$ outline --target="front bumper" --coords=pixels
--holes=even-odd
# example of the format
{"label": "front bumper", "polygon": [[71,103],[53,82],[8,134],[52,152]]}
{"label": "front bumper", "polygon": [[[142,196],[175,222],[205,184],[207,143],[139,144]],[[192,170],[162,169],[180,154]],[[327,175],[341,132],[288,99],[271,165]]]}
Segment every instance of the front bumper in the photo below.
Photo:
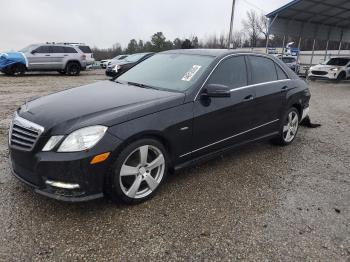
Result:
{"label": "front bumper", "polygon": [[110,69],[108,67],[105,73],[106,75],[111,77],[115,77],[119,74],[113,69]]}
{"label": "front bumper", "polygon": [[320,75],[321,74],[313,74],[311,71],[308,76],[309,78],[318,79],[332,80],[336,80],[338,76],[339,72],[330,72],[324,71],[324,74]]}
{"label": "front bumper", "polygon": [[[58,200],[70,202],[82,202],[103,197],[105,177],[110,170],[114,158],[113,154],[121,143],[121,141],[107,132],[103,139],[92,149],[88,151],[69,153],[43,152],[36,149],[30,152],[26,152],[10,147],[10,165],[13,175],[29,186],[36,192],[42,195]],[[107,160],[98,164],[90,164],[91,159],[95,156],[104,152],[113,152]],[[67,185],[75,185],[68,188]]]}

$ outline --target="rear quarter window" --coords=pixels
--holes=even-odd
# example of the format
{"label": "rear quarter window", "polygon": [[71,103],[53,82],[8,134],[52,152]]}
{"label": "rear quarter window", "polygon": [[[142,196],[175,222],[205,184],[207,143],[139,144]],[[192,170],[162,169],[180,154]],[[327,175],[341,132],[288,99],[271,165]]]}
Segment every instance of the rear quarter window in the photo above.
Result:
{"label": "rear quarter window", "polygon": [[277,73],[278,79],[279,80],[289,79],[288,75],[284,72],[282,68],[276,63],[275,64],[276,69]]}
{"label": "rear quarter window", "polygon": [[92,53],[92,51],[89,46],[79,46],[79,49],[84,53]]}

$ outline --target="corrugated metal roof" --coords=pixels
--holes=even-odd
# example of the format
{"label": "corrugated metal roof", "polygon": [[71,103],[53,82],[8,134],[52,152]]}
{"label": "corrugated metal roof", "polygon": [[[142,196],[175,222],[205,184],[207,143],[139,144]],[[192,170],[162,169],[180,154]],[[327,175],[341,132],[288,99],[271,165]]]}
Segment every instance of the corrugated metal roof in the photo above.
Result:
{"label": "corrugated metal roof", "polygon": [[288,4],[272,12],[266,16],[272,20],[275,19],[274,23],[271,26],[271,33],[276,34],[282,33],[292,35],[300,35],[306,37],[313,37],[323,39],[340,40],[341,38],[345,41],[350,41],[350,0],[294,0]]}

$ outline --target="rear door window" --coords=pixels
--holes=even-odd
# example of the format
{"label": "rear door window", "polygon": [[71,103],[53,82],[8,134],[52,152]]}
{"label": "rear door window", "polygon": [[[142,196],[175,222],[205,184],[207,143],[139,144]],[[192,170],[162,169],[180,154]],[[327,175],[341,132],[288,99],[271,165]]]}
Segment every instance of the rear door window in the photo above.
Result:
{"label": "rear door window", "polygon": [[249,56],[250,64],[251,66],[252,84],[256,84],[268,82],[275,81],[278,79],[277,74],[274,63],[271,59],[263,57],[257,56]]}
{"label": "rear door window", "polygon": [[64,53],[77,53],[77,52],[74,48],[70,47],[63,47],[64,49]]}
{"label": "rear door window", "polygon": [[64,53],[64,47],[60,46],[53,46],[52,49],[52,53]]}
{"label": "rear door window", "polygon": [[233,57],[226,59],[219,64],[209,79],[208,84],[219,84],[227,86],[233,89],[248,85],[247,84],[247,75],[246,64],[244,56],[236,56],[238,57]]}

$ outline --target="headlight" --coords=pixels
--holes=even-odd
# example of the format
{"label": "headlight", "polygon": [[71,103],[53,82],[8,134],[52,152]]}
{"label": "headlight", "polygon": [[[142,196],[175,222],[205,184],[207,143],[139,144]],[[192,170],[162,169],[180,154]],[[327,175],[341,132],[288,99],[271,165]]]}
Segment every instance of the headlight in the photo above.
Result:
{"label": "headlight", "polygon": [[102,138],[107,130],[107,127],[103,126],[90,126],[92,127],[88,127],[77,130],[73,132],[69,135],[66,138],[60,146],[58,150],[58,152],[74,152],[86,150],[91,148],[97,144]]}
{"label": "headlight", "polygon": [[49,140],[45,145],[42,150],[43,151],[50,151],[60,142],[63,137],[64,136],[52,136]]}
{"label": "headlight", "polygon": [[329,70],[334,71],[338,71],[338,68],[332,68]]}
{"label": "headlight", "polygon": [[121,70],[121,66],[120,65],[116,65],[114,68],[114,70],[117,72],[120,68]]}

